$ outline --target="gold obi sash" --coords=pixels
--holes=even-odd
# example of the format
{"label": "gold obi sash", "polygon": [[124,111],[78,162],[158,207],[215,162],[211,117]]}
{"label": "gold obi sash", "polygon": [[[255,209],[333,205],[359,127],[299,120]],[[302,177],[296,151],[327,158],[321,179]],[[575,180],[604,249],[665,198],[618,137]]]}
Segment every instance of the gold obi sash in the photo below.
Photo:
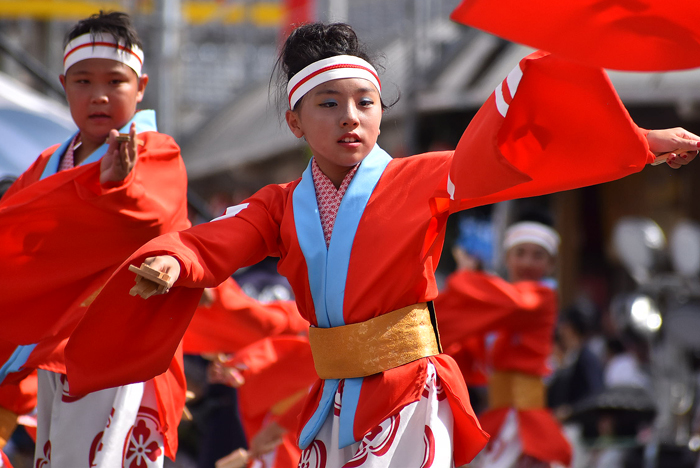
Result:
{"label": "gold obi sash", "polygon": [[541,377],[513,371],[495,371],[489,380],[488,393],[489,408],[493,409],[506,407],[510,407],[518,409],[533,409],[545,407],[545,388]]}
{"label": "gold obi sash", "polygon": [[397,367],[422,358],[439,354],[441,350],[435,317],[432,307],[425,303],[418,303],[371,319],[364,322],[329,328],[309,327],[309,338],[316,371],[321,379],[336,379],[364,377]]}

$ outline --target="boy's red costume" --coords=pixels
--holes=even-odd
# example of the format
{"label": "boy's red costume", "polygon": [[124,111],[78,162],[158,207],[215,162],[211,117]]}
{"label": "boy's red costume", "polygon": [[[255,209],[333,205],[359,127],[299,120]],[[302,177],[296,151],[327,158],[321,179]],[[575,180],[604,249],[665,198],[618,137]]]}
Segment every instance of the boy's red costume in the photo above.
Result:
{"label": "boy's red costume", "polygon": [[[551,373],[547,363],[552,351],[552,342],[557,316],[557,295],[552,288],[542,283],[529,281],[510,283],[496,276],[474,271],[459,271],[449,276],[444,290],[435,301],[436,312],[441,329],[441,337],[446,347],[462,342],[465,338],[491,331],[498,331],[498,335],[488,355],[493,372],[517,373],[541,378]],[[536,408],[520,408],[516,405],[495,407],[490,404],[488,410],[478,416],[483,428],[492,436],[498,433],[510,408],[514,407],[518,412],[518,427],[524,453],[543,461],[560,463],[568,466],[571,461],[571,448],[562,434],[560,427],[549,410],[543,406]]]}
{"label": "boy's red costume", "polygon": [[[0,364],[7,372],[4,376],[8,383],[19,380],[37,367],[59,373],[65,373],[63,350],[70,334],[82,318],[87,306],[103,286],[115,268],[132,252],[149,239],[164,233],[184,229],[190,226],[187,216],[187,178],[179,147],[171,137],[156,131],[154,111],[139,111],[134,117],[138,138],[138,159],[134,168],[123,182],[107,188],[100,184],[100,161],[88,162],[69,170],[55,172],[66,143],[48,148],[14,184],[0,201],[0,284],[4,285],[0,299]],[[165,442],[167,455],[174,456],[177,445],[177,429],[184,404],[185,382],[181,352],[172,352],[168,363],[155,379],[162,427],[166,428]],[[26,348],[27,355],[7,368],[9,360],[17,356],[18,345],[37,345],[32,349]],[[4,406],[12,403],[0,401]]]}

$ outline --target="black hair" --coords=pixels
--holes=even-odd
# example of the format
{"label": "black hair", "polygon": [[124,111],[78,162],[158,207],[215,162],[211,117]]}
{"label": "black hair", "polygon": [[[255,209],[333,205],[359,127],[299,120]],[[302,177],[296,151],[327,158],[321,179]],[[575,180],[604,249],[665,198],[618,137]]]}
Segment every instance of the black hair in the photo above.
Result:
{"label": "black hair", "polygon": [[[317,22],[302,25],[293,30],[282,46],[280,53],[274,67],[271,82],[277,77],[278,101],[280,109],[286,108],[287,97],[286,87],[289,81],[293,76],[307,66],[317,61],[339,55],[351,55],[359,57],[371,64],[374,68],[378,69],[364,46],[359,40],[355,32],[350,25],[343,23],[332,23],[328,24]],[[295,104],[295,109],[301,104],[303,98]],[[383,110],[388,107],[382,102]]]}
{"label": "black hair", "polygon": [[90,33],[93,38],[98,34],[111,34],[116,42],[130,49],[134,45],[143,48],[140,39],[129,15],[125,13],[113,11],[107,12],[101,11],[88,17],[79,21],[69,30],[64,39],[64,48],[73,39],[84,34]]}

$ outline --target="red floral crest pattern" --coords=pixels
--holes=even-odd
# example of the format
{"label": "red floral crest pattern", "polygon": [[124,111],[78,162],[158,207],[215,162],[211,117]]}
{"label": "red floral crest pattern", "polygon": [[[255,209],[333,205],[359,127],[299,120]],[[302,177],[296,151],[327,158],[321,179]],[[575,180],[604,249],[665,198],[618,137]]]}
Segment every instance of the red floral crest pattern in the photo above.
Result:
{"label": "red floral crest pattern", "polygon": [[431,387],[434,387],[438,401],[446,400],[447,396],[442,385],[441,381],[434,371],[433,372],[429,372],[423,390],[422,394],[422,398],[429,398],[430,391]]}
{"label": "red floral crest pattern", "polygon": [[319,440],[314,440],[302,453],[299,461],[298,468],[326,468],[327,462],[327,451],[323,442]]}
{"label": "red floral crest pattern", "polygon": [[426,424],[424,436],[425,450],[423,462],[420,468],[428,468],[432,467],[434,461],[435,455],[435,438],[433,433],[430,427]]}
{"label": "red floral crest pattern", "polygon": [[35,468],[42,468],[50,466],[51,460],[51,442],[47,441],[43,448],[43,456],[41,456],[36,459]]}
{"label": "red floral crest pattern", "polygon": [[365,435],[354,457],[345,464],[344,468],[360,467],[367,459],[370,454],[380,457],[387,453],[396,439],[400,423],[400,414],[396,414],[383,422]]}
{"label": "red floral crest pattern", "polygon": [[155,464],[162,455],[163,451],[162,446],[162,437],[160,434],[160,423],[157,412],[150,408],[141,406],[135,424],[130,431],[125,445],[125,449],[123,463],[123,468],[150,468],[156,466]]}

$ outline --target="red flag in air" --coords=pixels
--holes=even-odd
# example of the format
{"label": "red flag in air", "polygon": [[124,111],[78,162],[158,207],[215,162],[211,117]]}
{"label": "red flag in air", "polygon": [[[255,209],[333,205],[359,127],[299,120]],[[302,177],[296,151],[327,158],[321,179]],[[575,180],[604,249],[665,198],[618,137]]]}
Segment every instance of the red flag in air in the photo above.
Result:
{"label": "red flag in air", "polygon": [[308,23],[313,22],[315,17],[315,0],[283,0],[283,12],[284,12],[282,29],[280,31],[280,41],[284,42],[293,30],[299,26]]}
{"label": "red flag in air", "polygon": [[[498,86],[472,120],[457,146],[457,151],[481,156],[477,158],[460,158],[455,160],[454,165],[468,164],[475,180],[484,180],[493,187],[503,186],[496,192],[478,199],[480,205],[510,199],[535,196],[615,180],[643,169],[646,164],[654,161],[654,155],[649,153],[644,131],[635,124],[622,104],[603,69],[574,62],[540,51],[525,57]],[[522,183],[512,186],[502,170],[504,160],[513,169],[527,175]],[[450,189],[453,199],[471,198],[473,190],[480,190],[472,184],[457,185]]]}
{"label": "red flag in air", "polygon": [[697,25],[700,14],[700,1],[693,0],[464,0],[450,15],[453,20],[515,42],[541,49],[592,65],[612,69],[634,71],[660,71],[686,69],[700,66],[700,30]]}

